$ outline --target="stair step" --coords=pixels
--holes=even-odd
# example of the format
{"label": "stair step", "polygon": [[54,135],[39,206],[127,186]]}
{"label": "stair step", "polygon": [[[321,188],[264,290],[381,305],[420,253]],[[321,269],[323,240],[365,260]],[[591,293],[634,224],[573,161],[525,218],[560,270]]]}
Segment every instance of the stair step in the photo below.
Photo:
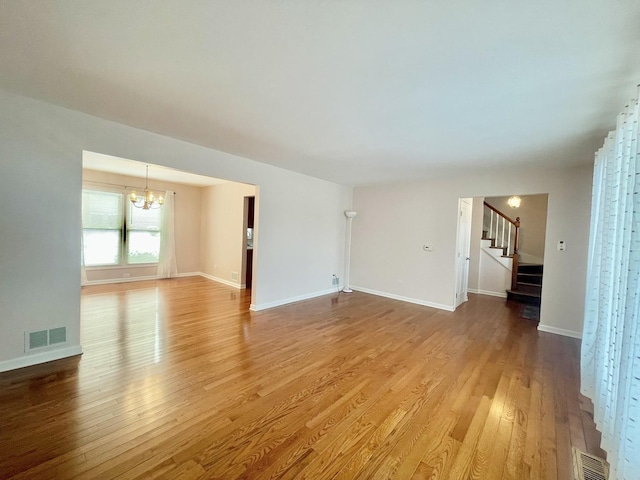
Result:
{"label": "stair step", "polygon": [[507,290],[507,293],[511,293],[524,296],[531,297],[540,297],[540,294],[533,292],[529,292],[518,290]]}
{"label": "stair step", "polygon": [[522,273],[519,272],[517,275],[517,282],[520,283],[539,285],[543,284],[542,283],[542,274],[538,274]]}
{"label": "stair step", "polygon": [[520,263],[518,266],[518,273],[535,274],[540,274],[540,276],[543,272],[543,265],[541,264],[534,264]]}
{"label": "stair step", "polygon": [[493,245],[488,248],[492,249],[501,250],[502,252],[502,256],[506,256],[507,247],[493,246]]}
{"label": "stair step", "polygon": [[540,294],[529,292],[511,290],[507,290],[507,299],[510,300],[525,304],[532,305],[540,306],[541,300]]}
{"label": "stair step", "polygon": [[515,291],[520,292],[534,293],[540,295],[541,293],[542,286],[538,284],[533,284],[517,282]]}

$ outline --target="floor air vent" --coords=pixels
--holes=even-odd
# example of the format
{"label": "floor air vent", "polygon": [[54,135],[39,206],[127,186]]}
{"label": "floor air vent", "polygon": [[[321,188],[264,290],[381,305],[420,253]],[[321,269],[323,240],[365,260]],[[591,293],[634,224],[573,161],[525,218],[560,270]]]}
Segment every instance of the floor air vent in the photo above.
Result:
{"label": "floor air vent", "polygon": [[602,459],[586,453],[573,447],[573,454],[574,476],[575,480],[608,480],[609,470],[607,462]]}

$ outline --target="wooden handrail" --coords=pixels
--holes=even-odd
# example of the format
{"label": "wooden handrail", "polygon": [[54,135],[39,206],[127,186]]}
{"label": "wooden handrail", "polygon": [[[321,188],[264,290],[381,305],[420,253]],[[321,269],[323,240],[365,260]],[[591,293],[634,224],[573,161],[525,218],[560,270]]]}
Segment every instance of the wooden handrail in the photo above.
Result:
{"label": "wooden handrail", "polygon": [[495,212],[500,216],[504,218],[515,226],[519,227],[520,218],[518,217],[517,216],[515,221],[511,219],[511,218],[500,211],[486,202],[487,201],[484,201],[484,205]]}

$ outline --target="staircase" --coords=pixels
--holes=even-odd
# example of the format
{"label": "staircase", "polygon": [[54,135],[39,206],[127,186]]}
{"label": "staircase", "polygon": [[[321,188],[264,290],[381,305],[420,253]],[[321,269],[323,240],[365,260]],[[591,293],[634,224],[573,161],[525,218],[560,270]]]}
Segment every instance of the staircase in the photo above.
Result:
{"label": "staircase", "polygon": [[541,294],[543,270],[544,265],[520,262],[520,256],[518,252],[520,223],[520,217],[512,219],[490,205],[484,201],[483,235],[482,240],[487,242],[495,253],[494,258],[499,257],[505,267],[511,270],[511,288],[507,290],[507,299],[535,307],[539,307],[541,303]]}
{"label": "staircase", "polygon": [[506,248],[495,245],[495,239],[489,238],[486,231],[483,231],[483,236],[481,239],[481,248],[507,269],[510,270],[512,269],[512,262],[513,254],[509,254]]}
{"label": "staircase", "polygon": [[522,263],[517,266],[516,280],[511,289],[507,290],[507,299],[525,304],[539,307],[541,302],[541,296],[543,269],[543,265],[539,264],[530,264]]}

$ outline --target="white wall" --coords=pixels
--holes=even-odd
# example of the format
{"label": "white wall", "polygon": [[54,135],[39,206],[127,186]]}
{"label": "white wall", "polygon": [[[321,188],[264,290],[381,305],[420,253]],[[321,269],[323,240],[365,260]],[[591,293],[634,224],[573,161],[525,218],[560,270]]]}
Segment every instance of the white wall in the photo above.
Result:
{"label": "white wall", "polygon": [[469,270],[468,290],[472,292],[477,292],[479,288],[480,264],[481,247],[480,242],[482,235],[482,228],[484,208],[483,199],[482,197],[473,199],[471,232]]}
{"label": "white wall", "polygon": [[[200,237],[201,230],[200,219],[202,188],[195,186],[156,180],[149,182],[149,188],[158,192],[168,190],[175,191],[175,230],[176,260],[178,273],[186,273],[199,272],[201,267],[200,254]],[[124,275],[128,274],[130,278],[156,276],[158,266],[128,266],[126,267],[113,267],[87,268],[87,278],[89,282],[122,279]],[[83,180],[87,188],[100,188],[100,184],[108,184],[124,186],[144,186],[144,178],[139,178],[85,169],[83,169]]]}
{"label": "white wall", "polygon": [[[204,188],[203,190],[201,221],[202,228],[201,247],[201,255],[202,272],[210,276],[240,288],[241,282],[243,265],[244,241],[246,234],[244,227],[244,197],[249,196],[255,196],[256,191],[255,186],[237,183],[228,183]],[[231,276],[231,272],[236,272],[239,279],[234,280]]]}
{"label": "white wall", "polygon": [[[352,189],[207,148],[144,131],[16,95],[0,89],[0,198],[3,208],[0,218],[0,329],[0,371],[79,352],[80,341],[80,254],[82,163],[82,151],[87,150],[229,180],[259,185],[259,231],[254,241],[257,250],[252,297],[253,308],[259,309],[331,291],[331,273],[342,272],[345,223],[343,212],[351,207]],[[67,349],[39,357],[24,356],[22,332],[66,325],[68,336]]]}
{"label": "white wall", "polygon": [[[545,246],[545,268],[542,298],[540,329],[578,336],[582,330],[589,224],[592,168],[588,166],[562,169],[535,169],[506,172],[494,172],[479,176],[465,176],[422,182],[354,188],[353,208],[359,212],[353,223],[353,240],[351,278],[353,287],[410,300],[418,303],[452,309],[454,304],[455,270],[455,252],[458,197],[503,196],[515,191],[525,194],[548,193],[548,216]],[[556,250],[556,242],[563,239],[568,247],[563,253]],[[425,252],[421,246],[427,243],[434,245],[434,252]]]}
{"label": "white wall", "polygon": [[489,253],[481,249],[479,257],[479,275],[477,293],[503,297],[507,298],[506,290],[511,288],[512,270],[506,267]]}

